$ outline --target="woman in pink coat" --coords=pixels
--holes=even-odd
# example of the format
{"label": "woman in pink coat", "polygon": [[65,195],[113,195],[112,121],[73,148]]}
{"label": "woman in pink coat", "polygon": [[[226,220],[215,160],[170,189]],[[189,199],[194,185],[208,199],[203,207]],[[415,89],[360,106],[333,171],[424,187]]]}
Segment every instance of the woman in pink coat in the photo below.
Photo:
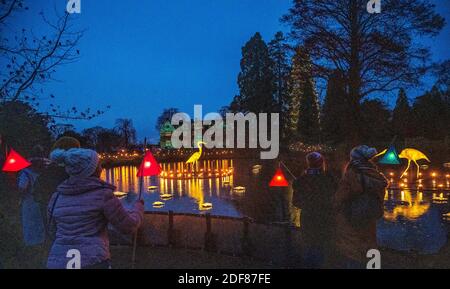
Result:
{"label": "woman in pink coat", "polygon": [[108,222],[124,234],[133,234],[139,227],[143,218],[144,205],[142,201],[136,202],[133,209],[129,212],[125,210],[118,198],[113,193],[115,187],[103,181],[99,178],[101,170],[97,153],[92,150],[75,148],[67,151],[59,150],[53,151],[51,155],[52,160],[64,164],[66,171],[70,177],[59,186],[51,198],[48,206],[49,224],[56,227],[55,239],[50,251],[47,264],[47,268],[66,268],[71,256],[67,257],[69,250],[77,249],[81,257],[80,262],[81,268],[109,268],[111,259],[107,229]]}

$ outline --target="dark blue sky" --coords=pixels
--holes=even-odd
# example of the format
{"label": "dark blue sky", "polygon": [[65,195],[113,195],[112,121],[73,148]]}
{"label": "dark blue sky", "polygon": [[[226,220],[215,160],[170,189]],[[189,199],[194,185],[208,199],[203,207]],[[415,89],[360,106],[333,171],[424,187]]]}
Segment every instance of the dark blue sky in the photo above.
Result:
{"label": "dark blue sky", "polygon": [[[165,107],[174,107],[193,115],[193,104],[203,104],[204,113],[216,111],[223,105],[227,105],[238,91],[236,82],[242,45],[258,30],[267,42],[280,30],[287,31],[287,27],[280,24],[279,19],[291,5],[291,0],[148,0],[144,1],[130,0],[113,1],[99,0],[81,0],[82,12],[75,23],[78,28],[87,30],[80,44],[81,58],[77,62],[58,69],[56,77],[62,81],[46,84],[45,93],[57,95],[56,102],[64,107],[89,107],[96,109],[111,105],[111,109],[101,116],[91,121],[77,121],[73,123],[79,129],[99,125],[112,128],[115,118],[132,118],[138,131],[138,137],[151,136],[154,143],[159,136],[154,128],[157,117]],[[54,7],[64,9],[65,1],[50,0],[46,1],[32,1],[30,12],[19,19],[29,25],[42,25],[36,15],[41,10],[51,15]],[[427,44],[432,45],[435,59],[450,59],[449,40],[450,30],[447,26],[441,35]],[[441,15],[450,16],[449,1],[436,1]]]}

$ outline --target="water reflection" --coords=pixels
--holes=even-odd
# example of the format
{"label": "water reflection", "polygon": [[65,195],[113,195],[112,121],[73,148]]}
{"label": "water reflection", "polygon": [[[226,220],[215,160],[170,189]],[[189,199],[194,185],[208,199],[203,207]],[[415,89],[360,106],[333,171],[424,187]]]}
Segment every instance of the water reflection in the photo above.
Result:
{"label": "water reflection", "polygon": [[438,193],[404,190],[388,190],[388,197],[385,202],[385,211],[383,220],[379,221],[377,229],[377,237],[379,245],[397,250],[408,251],[412,251],[429,254],[438,252],[447,242],[447,238],[448,226],[442,216],[449,211],[448,201],[448,193]]}
{"label": "water reflection", "polygon": [[[270,188],[268,184],[276,169],[276,162],[268,160],[237,160],[227,160],[201,161],[197,173],[212,174],[201,177],[194,177],[170,178],[170,170],[174,174],[181,172],[189,174],[188,168],[184,167],[182,163],[163,164],[163,169],[169,172],[169,178],[149,177],[144,179],[143,187],[146,210],[151,211],[170,211],[188,213],[203,213],[208,212],[212,214],[237,217],[248,216],[258,222],[266,223],[281,222],[289,222],[294,225],[301,226],[300,217],[300,210],[292,206],[292,188]],[[448,190],[440,189],[432,179],[412,184],[402,181],[396,184],[392,181],[391,188],[385,194],[385,210],[384,219],[378,223],[378,241],[381,246],[402,250],[413,250],[424,253],[435,253],[447,242],[448,220],[442,216],[450,212],[450,208],[448,202],[449,194]],[[139,182],[136,176],[138,170],[134,167],[118,167],[104,171],[102,175],[103,179],[117,186],[117,191],[130,192],[123,200],[126,205],[131,204],[137,197],[139,190]],[[152,207],[154,202],[162,202],[160,207]],[[222,173],[232,168],[232,174]],[[149,190],[148,186],[155,186],[154,190]]]}

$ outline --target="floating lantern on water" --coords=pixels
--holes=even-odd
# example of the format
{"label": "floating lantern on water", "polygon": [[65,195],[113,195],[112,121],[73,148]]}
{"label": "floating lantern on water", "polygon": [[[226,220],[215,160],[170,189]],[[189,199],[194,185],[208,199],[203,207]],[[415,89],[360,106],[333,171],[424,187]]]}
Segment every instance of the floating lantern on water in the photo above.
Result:
{"label": "floating lantern on water", "polygon": [[29,162],[23,157],[15,151],[11,149],[6,159],[2,169],[3,172],[17,172],[30,166],[32,164]]}
{"label": "floating lantern on water", "polygon": [[151,185],[153,186],[149,186],[148,189],[150,191],[154,191],[159,188],[157,187],[159,186]]}
{"label": "floating lantern on water", "polygon": [[434,203],[439,204],[443,204],[447,203],[448,199],[449,198],[444,197],[443,193],[440,193],[438,197],[436,194],[433,194],[433,195],[432,199]]}
{"label": "floating lantern on water", "polygon": [[208,210],[212,209],[213,206],[212,203],[205,203],[201,204],[201,209],[206,210]]}
{"label": "floating lantern on water", "polygon": [[160,208],[164,207],[164,202],[156,201],[152,204],[154,208]]}
{"label": "floating lantern on water", "polygon": [[116,197],[120,198],[125,196],[129,194],[127,192],[123,192],[117,191],[113,193]]}
{"label": "floating lantern on water", "polygon": [[164,194],[160,195],[161,199],[164,200],[168,200],[172,199],[173,195],[171,194]]}
{"label": "floating lantern on water", "polygon": [[233,191],[236,193],[244,193],[246,190],[246,188],[242,186],[237,186],[233,188]]}
{"label": "floating lantern on water", "polygon": [[[420,168],[424,170],[427,170],[429,167],[429,165],[425,164],[421,165],[420,164]],[[418,174],[421,175],[421,173]]]}
{"label": "floating lantern on water", "polygon": [[442,217],[445,221],[450,221],[450,211],[449,213],[443,214]]}

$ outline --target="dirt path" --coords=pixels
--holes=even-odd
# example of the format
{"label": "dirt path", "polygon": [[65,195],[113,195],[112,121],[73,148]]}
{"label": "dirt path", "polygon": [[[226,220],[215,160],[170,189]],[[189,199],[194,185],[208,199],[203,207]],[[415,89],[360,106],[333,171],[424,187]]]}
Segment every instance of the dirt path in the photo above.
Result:
{"label": "dirt path", "polygon": [[[198,250],[181,249],[164,247],[138,247],[136,255],[137,256],[135,268],[148,269],[237,269],[265,269],[274,268],[270,264],[245,258],[221,255]],[[131,268],[132,248],[127,246],[111,246],[111,251],[114,268]]]}

